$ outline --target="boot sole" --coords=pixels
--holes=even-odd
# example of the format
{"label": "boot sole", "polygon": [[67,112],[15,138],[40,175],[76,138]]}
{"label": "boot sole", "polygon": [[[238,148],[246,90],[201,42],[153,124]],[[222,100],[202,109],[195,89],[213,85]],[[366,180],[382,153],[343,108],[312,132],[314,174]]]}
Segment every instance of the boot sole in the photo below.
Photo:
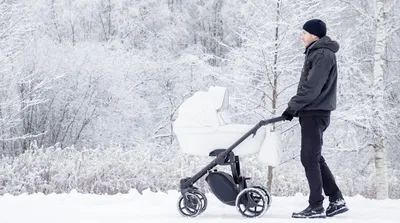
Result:
{"label": "boot sole", "polygon": [[321,219],[326,218],[326,215],[323,213],[321,213],[321,214],[309,216],[302,216],[292,215],[292,218],[303,219],[308,219],[306,218],[311,219]]}
{"label": "boot sole", "polygon": [[335,216],[339,214],[341,214],[348,211],[349,209],[347,207],[343,207],[343,208],[337,210],[332,213],[326,215],[327,217],[331,217]]}

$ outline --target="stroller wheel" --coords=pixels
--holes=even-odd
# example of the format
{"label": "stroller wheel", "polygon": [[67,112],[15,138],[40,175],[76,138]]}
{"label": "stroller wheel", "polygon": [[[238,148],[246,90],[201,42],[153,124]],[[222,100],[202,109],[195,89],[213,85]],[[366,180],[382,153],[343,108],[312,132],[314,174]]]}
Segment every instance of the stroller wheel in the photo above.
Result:
{"label": "stroller wheel", "polygon": [[267,209],[267,200],[262,190],[254,188],[246,188],[239,193],[236,199],[236,207],[239,212],[245,217],[249,218],[260,217],[264,214]]}
{"label": "stroller wheel", "polygon": [[181,195],[178,200],[178,205],[177,203],[178,209],[178,210],[182,216],[189,217],[195,217],[201,213],[202,208],[202,204],[200,199],[199,196],[193,193],[187,192],[189,193],[184,194],[184,196]]}
{"label": "stroller wheel", "polygon": [[269,193],[266,187],[262,186],[253,186],[253,188],[260,189],[263,193],[267,200],[267,210],[270,206],[272,201],[272,198]]}
{"label": "stroller wheel", "polygon": [[200,213],[199,214],[205,211],[207,207],[207,202],[208,202],[206,197],[205,194],[199,191],[193,191],[192,193],[194,194],[200,199],[201,205]]}

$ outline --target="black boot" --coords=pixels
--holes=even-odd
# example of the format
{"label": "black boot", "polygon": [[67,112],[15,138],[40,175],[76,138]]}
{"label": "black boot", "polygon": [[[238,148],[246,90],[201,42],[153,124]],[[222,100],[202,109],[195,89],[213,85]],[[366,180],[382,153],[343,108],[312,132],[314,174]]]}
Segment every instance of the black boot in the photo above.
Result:
{"label": "black boot", "polygon": [[345,199],[340,198],[333,202],[330,202],[328,207],[327,208],[326,212],[326,216],[331,217],[335,216],[335,215],[343,213],[348,211],[350,209],[348,209],[344,200]]}
{"label": "black boot", "polygon": [[292,214],[292,218],[326,218],[325,211],[322,205],[318,205],[314,206],[309,205],[307,208],[300,212],[296,212]]}

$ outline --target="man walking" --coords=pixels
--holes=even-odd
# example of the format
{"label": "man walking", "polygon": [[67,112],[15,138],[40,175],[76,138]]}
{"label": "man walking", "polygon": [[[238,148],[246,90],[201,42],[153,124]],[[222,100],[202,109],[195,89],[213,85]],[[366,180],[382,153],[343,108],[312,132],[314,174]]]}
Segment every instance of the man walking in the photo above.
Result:
{"label": "man walking", "polygon": [[[339,44],[326,35],[326,26],[324,22],[318,19],[313,19],[306,22],[303,27],[303,31],[301,38],[304,43],[305,49],[305,60],[297,90],[297,94],[289,100],[288,107],[282,115],[288,120],[292,120],[294,116],[299,117],[301,129],[301,162],[304,167],[310,190],[309,201],[309,206],[302,211],[293,213],[292,218],[323,218],[326,216],[330,217],[348,211],[346,204],[332,174],[321,153],[323,141],[323,133],[330,124],[330,112],[336,109],[337,67],[337,65],[335,53],[339,51]],[[322,194],[322,188],[329,199],[330,203],[325,212],[323,205],[324,198]]]}

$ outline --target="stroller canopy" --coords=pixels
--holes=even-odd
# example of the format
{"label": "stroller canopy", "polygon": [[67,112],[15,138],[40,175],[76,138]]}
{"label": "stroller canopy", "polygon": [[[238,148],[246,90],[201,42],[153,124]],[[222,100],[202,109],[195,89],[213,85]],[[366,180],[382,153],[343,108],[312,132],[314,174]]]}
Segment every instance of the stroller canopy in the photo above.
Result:
{"label": "stroller canopy", "polygon": [[[210,87],[207,92],[202,91],[198,92],[183,102],[178,111],[178,116],[173,125],[173,129],[176,135],[182,149],[186,153],[196,155],[209,155],[210,152],[216,149],[227,149],[254,126],[249,125],[237,124],[230,124],[229,118],[224,111],[229,106],[229,96],[225,87]],[[260,128],[255,136],[250,136],[235,148],[233,152],[239,155],[251,154],[257,152],[260,148],[265,138],[266,131],[265,128]]]}
{"label": "stroller canopy", "polygon": [[181,132],[188,133],[207,133],[216,131],[220,125],[224,125],[228,123],[230,119],[226,116],[224,117],[224,109],[227,109],[229,102],[228,93],[225,87],[210,87],[208,92],[200,91],[195,93],[194,95],[183,102],[178,111],[178,117],[174,123],[174,131],[177,133]]}

